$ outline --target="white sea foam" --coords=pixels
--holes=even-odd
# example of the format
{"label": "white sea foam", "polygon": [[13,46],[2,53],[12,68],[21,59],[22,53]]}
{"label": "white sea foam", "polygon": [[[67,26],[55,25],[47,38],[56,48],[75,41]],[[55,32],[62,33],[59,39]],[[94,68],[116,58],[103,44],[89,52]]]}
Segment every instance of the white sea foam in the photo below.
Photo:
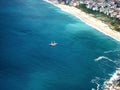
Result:
{"label": "white sea foam", "polygon": [[51,4],[55,6],[58,6],[56,5],[58,2],[54,0],[55,1],[43,0],[44,1]]}
{"label": "white sea foam", "polygon": [[113,60],[105,56],[99,56],[99,57],[95,59],[95,61],[99,61],[104,59],[109,61],[115,63]]}
{"label": "white sea foam", "polygon": [[102,58],[106,58],[103,56],[100,56],[94,60],[97,61],[104,59]]}
{"label": "white sea foam", "polygon": [[99,90],[100,86],[100,84],[96,83],[97,85],[97,90]]}
{"label": "white sea foam", "polygon": [[[113,88],[117,87],[116,84],[119,79],[120,81],[120,69],[119,69],[115,71],[109,80],[106,80],[104,83],[104,87],[107,88],[106,87],[110,89],[111,90],[117,90]],[[109,87],[109,85],[110,85],[110,86]],[[106,90],[107,89],[105,89],[105,90]]]}
{"label": "white sea foam", "polygon": [[114,51],[111,50],[107,50],[109,51],[104,51],[104,53],[110,53]]}
{"label": "white sea foam", "polygon": [[93,90],[95,90],[95,88],[90,89]]}
{"label": "white sea foam", "polygon": [[99,77],[95,77],[95,79],[93,79],[92,78],[91,83],[93,83],[97,85],[96,88],[97,89],[93,88],[91,89],[94,90],[100,90],[100,86],[99,82],[100,78]]}
{"label": "white sea foam", "polygon": [[47,0],[46,0],[42,0],[49,3],[51,2]]}
{"label": "white sea foam", "polygon": [[110,79],[111,83],[113,81],[118,81],[116,80],[120,79],[120,76],[116,74],[118,74],[119,73],[120,75],[120,70],[116,70],[116,71]]}
{"label": "white sea foam", "polygon": [[120,51],[119,49],[115,49],[117,50],[112,50],[104,51],[104,53],[109,53],[116,52]]}
{"label": "white sea foam", "polygon": [[116,68],[116,70],[120,70],[120,68]]}

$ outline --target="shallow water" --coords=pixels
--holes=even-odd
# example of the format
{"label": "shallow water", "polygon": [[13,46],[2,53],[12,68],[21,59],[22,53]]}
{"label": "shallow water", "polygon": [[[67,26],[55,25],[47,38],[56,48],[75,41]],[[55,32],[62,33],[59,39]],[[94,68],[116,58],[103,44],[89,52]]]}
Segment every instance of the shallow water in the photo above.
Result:
{"label": "shallow water", "polygon": [[[99,90],[103,90],[101,88],[105,80],[110,78],[110,76],[120,64],[120,43],[89,26],[75,17],[67,13],[60,10],[60,9],[40,0],[14,0],[10,1],[6,0],[1,0],[0,3],[0,62],[0,90],[90,90],[93,88],[97,89],[97,85],[100,84]],[[55,41],[59,44],[55,47],[50,47],[49,44],[51,41]]]}

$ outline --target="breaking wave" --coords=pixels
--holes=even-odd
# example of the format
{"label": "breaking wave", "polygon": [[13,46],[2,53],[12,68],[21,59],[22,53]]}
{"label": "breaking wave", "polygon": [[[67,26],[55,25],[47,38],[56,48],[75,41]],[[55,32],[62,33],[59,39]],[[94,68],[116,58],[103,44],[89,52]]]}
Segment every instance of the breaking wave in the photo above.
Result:
{"label": "breaking wave", "polygon": [[[97,57],[97,58],[94,59],[94,61],[98,62],[102,62],[98,65],[101,65],[101,69],[102,67],[106,67],[113,70],[111,71],[113,72],[115,68],[115,71],[118,70],[120,70],[120,49],[116,48],[118,49],[105,51],[104,52],[105,55],[101,56],[103,55]],[[109,71],[104,69],[106,74],[104,78],[103,79],[102,84],[98,82],[95,82],[94,78],[92,81],[93,82],[98,86],[95,88],[90,89],[92,90],[106,90],[105,87],[106,87],[105,83],[108,81],[113,81],[111,80],[116,79],[115,74],[115,73],[116,72],[112,73]],[[111,56],[109,57],[108,57],[106,56]],[[112,57],[112,59],[110,58],[110,57]],[[106,62],[108,63],[103,63]],[[113,90],[112,88],[111,90]]]}
{"label": "breaking wave", "polygon": [[[111,90],[118,90],[120,89],[116,89],[114,88],[119,86],[116,85],[116,81],[117,83],[120,79],[120,69],[119,68],[117,69],[116,70],[109,79],[110,80],[106,80],[104,83],[104,88],[108,87],[107,88]],[[108,85],[111,84],[111,86]],[[106,89],[104,89],[106,90],[108,89]]]}
{"label": "breaking wave", "polygon": [[104,53],[107,53],[105,54],[110,53],[111,53],[120,51],[120,50],[116,49],[117,50],[112,50],[104,51]]}
{"label": "breaking wave", "polygon": [[104,51],[104,53],[110,53],[114,51],[111,50],[107,50],[109,51]]}
{"label": "breaking wave", "polygon": [[95,59],[95,61],[99,61],[103,59],[105,59],[109,61],[113,62],[112,59],[109,58],[105,56],[99,56],[99,57]]}
{"label": "breaking wave", "polygon": [[92,83],[96,84],[96,89],[94,88],[90,89],[93,90],[100,90],[101,84],[100,86],[99,80],[100,82],[100,78],[99,77],[95,77],[95,79],[92,79],[91,82]]}
{"label": "breaking wave", "polygon": [[96,59],[94,59],[97,63],[97,61],[106,60],[113,63],[118,66],[120,65],[120,61],[119,63],[118,59],[115,61],[114,61],[111,59],[105,56],[101,56],[97,57]]}

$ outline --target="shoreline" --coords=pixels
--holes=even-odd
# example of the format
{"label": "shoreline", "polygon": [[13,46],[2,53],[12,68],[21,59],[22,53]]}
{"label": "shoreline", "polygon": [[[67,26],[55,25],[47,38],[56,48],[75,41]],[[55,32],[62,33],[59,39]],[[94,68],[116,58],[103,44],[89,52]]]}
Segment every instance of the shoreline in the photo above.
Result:
{"label": "shoreline", "polygon": [[120,70],[118,68],[118,71],[117,69],[109,80],[105,81],[104,86],[105,86],[105,90],[120,90],[120,80],[119,82],[120,78]]}
{"label": "shoreline", "polygon": [[73,15],[85,23],[99,31],[108,36],[109,36],[114,39],[118,41],[120,41],[120,32],[118,32],[109,28],[109,26],[101,21],[93,17],[89,14],[86,13],[75,7],[66,5],[59,4],[55,4],[55,3],[49,0],[43,0],[59,8],[63,11],[64,11]]}

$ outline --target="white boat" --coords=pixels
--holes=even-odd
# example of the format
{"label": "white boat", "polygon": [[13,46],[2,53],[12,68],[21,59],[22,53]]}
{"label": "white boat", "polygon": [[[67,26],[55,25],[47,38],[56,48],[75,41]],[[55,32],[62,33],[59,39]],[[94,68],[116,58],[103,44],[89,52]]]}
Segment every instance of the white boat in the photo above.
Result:
{"label": "white boat", "polygon": [[52,42],[48,45],[52,46],[56,46],[58,43],[57,44],[54,40],[54,42]]}

